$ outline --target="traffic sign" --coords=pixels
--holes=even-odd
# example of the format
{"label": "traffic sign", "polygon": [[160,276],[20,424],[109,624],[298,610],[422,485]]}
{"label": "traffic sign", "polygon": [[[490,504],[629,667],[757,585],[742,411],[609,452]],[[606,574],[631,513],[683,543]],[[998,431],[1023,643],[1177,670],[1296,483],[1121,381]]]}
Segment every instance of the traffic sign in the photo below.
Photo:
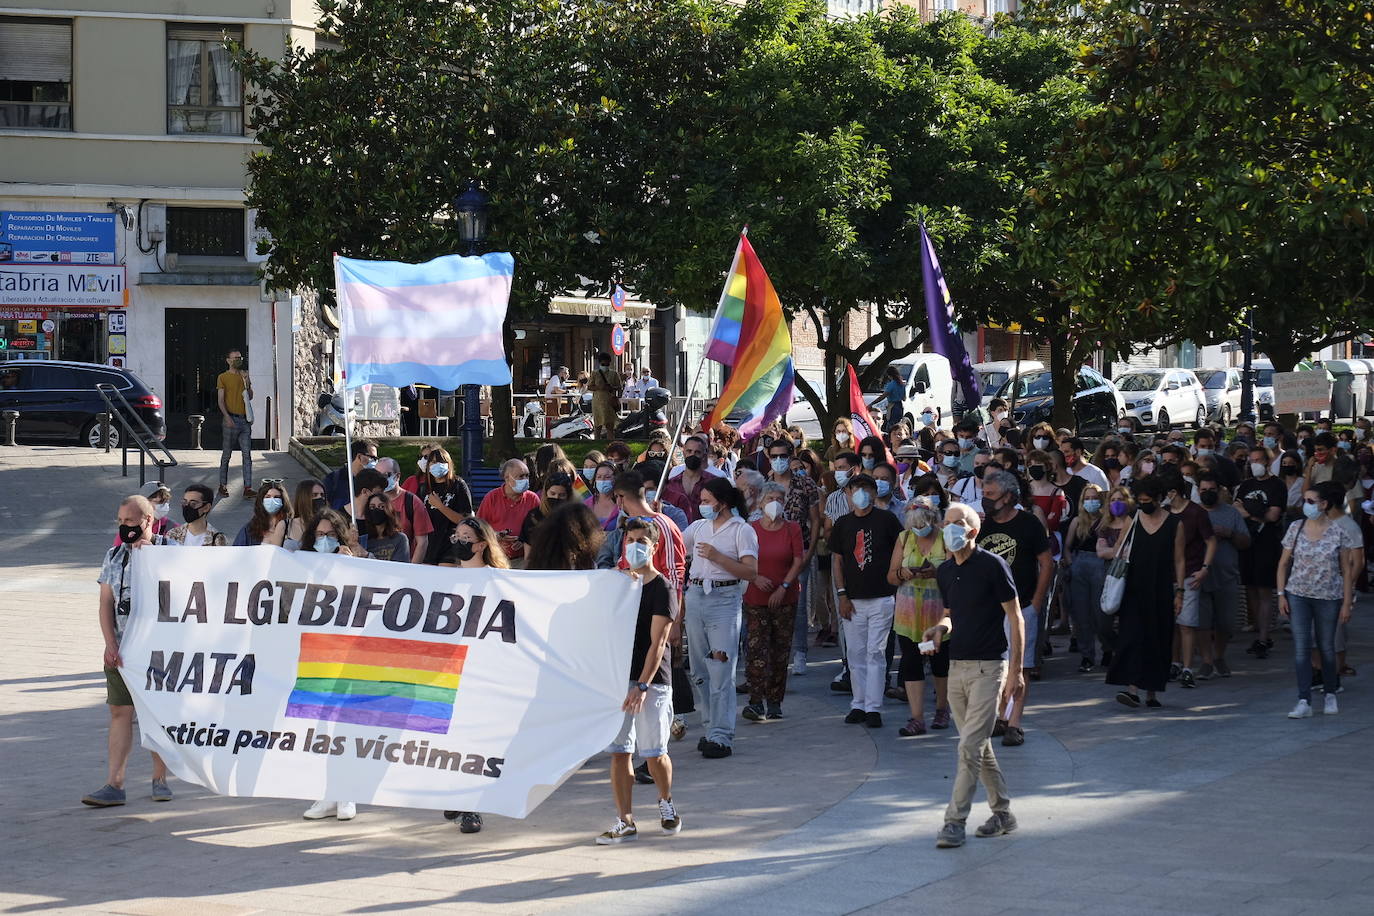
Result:
{"label": "traffic sign", "polygon": [[618,324],[612,327],[611,340],[611,350],[617,355],[623,354],[626,342],[624,326]]}
{"label": "traffic sign", "polygon": [[614,288],[611,298],[611,304],[614,311],[619,312],[623,311],[625,306],[626,293],[624,289],[617,284]]}

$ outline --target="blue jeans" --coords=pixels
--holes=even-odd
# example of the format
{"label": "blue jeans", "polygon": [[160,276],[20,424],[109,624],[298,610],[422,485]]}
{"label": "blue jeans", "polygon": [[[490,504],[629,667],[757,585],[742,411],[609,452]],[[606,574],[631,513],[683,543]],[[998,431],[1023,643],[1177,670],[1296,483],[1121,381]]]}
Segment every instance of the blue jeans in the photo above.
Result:
{"label": "blue jeans", "polygon": [[241,451],[244,488],[252,488],[251,435],[251,425],[245,416],[229,415],[233,425],[223,427],[222,438],[222,450],[220,470],[220,486],[227,486],[229,475],[229,466],[235,446]]}
{"label": "blue jeans", "polygon": [[[736,728],[737,706],[735,685],[744,585],[716,587],[708,594],[701,585],[690,585],[686,593],[685,623],[691,670],[691,683],[697,708],[702,711],[707,740],[731,747]],[[711,656],[714,652],[725,652],[725,662]]]}
{"label": "blue jeans", "polygon": [[[1068,593],[1071,617],[1079,650],[1082,657],[1093,661],[1097,661],[1097,647],[1100,634],[1110,635],[1111,619],[1104,620],[1101,611],[1101,600],[1106,574],[1106,561],[1085,550],[1073,551],[1070,573]],[[1108,639],[1103,639],[1103,649],[1110,648]]]}
{"label": "blue jeans", "polygon": [[1295,671],[1299,698],[1310,702],[1312,674],[1311,654],[1314,647],[1314,628],[1315,632],[1315,646],[1321,655],[1324,693],[1332,696],[1339,687],[1339,671],[1335,651],[1335,636],[1342,599],[1325,599],[1300,596],[1289,591],[1285,593],[1290,611],[1294,653]]}

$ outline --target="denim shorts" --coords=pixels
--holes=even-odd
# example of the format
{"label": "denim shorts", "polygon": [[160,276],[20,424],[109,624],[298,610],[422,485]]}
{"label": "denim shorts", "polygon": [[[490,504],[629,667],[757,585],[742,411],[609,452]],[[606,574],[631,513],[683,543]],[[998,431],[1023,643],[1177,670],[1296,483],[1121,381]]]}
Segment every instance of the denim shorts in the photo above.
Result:
{"label": "denim shorts", "polygon": [[665,756],[670,736],[673,711],[671,685],[650,684],[641,710],[638,714],[625,713],[620,732],[607,749],[608,753],[636,753],[645,758]]}

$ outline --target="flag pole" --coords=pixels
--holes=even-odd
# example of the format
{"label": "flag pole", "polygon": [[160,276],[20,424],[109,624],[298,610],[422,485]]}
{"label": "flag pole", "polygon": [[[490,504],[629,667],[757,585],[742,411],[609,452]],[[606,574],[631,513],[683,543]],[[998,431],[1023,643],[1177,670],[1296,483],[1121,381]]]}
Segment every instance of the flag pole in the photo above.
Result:
{"label": "flag pole", "polygon": [[339,307],[340,313],[339,343],[340,349],[340,359],[343,365],[343,393],[345,442],[344,469],[347,480],[349,497],[347,519],[354,524],[353,510],[356,497],[354,489],[353,475],[351,471],[352,455],[351,420],[353,401],[348,385],[347,370],[347,322],[344,316],[343,298],[338,294],[341,286],[339,279],[339,256],[335,251],[334,260],[336,287],[336,303]]}
{"label": "flag pole", "polygon": [[[695,394],[707,357],[707,346],[703,346],[702,353],[690,387],[687,394],[687,398],[673,437],[670,441],[669,447],[658,483],[657,495],[661,496],[661,488],[665,485],[675,451],[680,447],[680,439],[687,415],[690,411]],[[739,242],[723,285],[712,327],[713,333],[715,328],[715,319],[719,318],[720,310],[739,263],[741,246]],[[741,238],[747,237],[748,224],[741,229]],[[710,430],[706,431],[709,439]]]}

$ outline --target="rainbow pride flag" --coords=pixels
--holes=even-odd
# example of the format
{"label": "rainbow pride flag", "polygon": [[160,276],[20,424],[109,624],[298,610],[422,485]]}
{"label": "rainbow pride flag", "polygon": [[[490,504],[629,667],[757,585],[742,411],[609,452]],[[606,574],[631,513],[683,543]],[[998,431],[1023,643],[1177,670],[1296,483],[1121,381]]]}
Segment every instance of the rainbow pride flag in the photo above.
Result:
{"label": "rainbow pride flag", "polygon": [[742,233],[720,301],[706,350],[706,358],[733,367],[728,382],[707,419],[707,429],[734,413],[745,415],[737,427],[739,434],[747,439],[785,414],[793,399],[794,371],[790,331],[778,297],[770,280],[746,236]]}
{"label": "rainbow pride flag", "polygon": [[289,717],[447,734],[467,649],[466,645],[400,639],[314,633],[301,635],[296,685],[289,697],[285,715]]}

